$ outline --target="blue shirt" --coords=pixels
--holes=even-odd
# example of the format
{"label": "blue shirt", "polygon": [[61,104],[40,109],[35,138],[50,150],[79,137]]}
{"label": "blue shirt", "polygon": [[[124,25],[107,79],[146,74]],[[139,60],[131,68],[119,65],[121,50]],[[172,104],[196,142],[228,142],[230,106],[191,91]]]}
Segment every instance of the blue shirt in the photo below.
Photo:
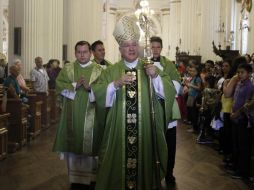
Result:
{"label": "blue shirt", "polygon": [[[197,97],[200,91],[200,90],[195,89],[191,87],[189,87],[188,95],[193,97]],[[193,86],[198,86],[198,84],[201,84],[201,78],[197,76],[193,78],[190,82],[190,84],[195,85]]]}
{"label": "blue shirt", "polygon": [[14,87],[17,95],[20,95],[20,87],[15,77],[11,75],[9,75],[5,80],[3,84],[5,88],[6,87],[7,88],[11,85]]}

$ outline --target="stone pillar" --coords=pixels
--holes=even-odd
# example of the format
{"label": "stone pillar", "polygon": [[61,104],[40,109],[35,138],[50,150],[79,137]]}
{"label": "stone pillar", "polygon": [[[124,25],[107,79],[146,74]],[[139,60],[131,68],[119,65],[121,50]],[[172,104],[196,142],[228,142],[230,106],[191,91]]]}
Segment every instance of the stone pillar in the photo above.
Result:
{"label": "stone pillar", "polygon": [[[249,24],[250,28],[249,35],[248,43],[249,41],[248,48],[248,53],[250,54],[254,53],[254,42],[253,44],[254,38],[254,7],[252,7],[252,10],[249,15]],[[254,5],[254,0],[253,3]]]}
{"label": "stone pillar", "polygon": [[163,44],[162,55],[166,55],[164,56],[169,57],[169,48],[171,32],[170,28],[171,28],[169,20],[170,20],[170,10],[169,8],[165,8],[161,10],[161,15],[162,17],[161,22],[162,30],[161,35],[163,36],[161,36],[163,40]]}
{"label": "stone pillar", "polygon": [[3,52],[3,2],[2,1],[4,0],[0,0],[0,52]]}
{"label": "stone pillar", "polygon": [[171,60],[175,60],[176,50],[177,45],[180,49],[181,47],[181,8],[181,0],[175,1],[176,0],[172,0],[170,3],[170,8],[169,27],[169,46],[171,47],[166,47],[166,46],[163,48],[168,48],[169,53],[169,57]]}
{"label": "stone pillar", "polygon": [[108,7],[107,10],[106,16],[107,22],[106,37],[105,41],[106,57],[113,63],[117,62],[120,58],[119,47],[113,35],[113,30],[114,32],[115,25],[117,21],[116,17],[117,9],[113,7]]}
{"label": "stone pillar", "polygon": [[46,61],[47,61],[43,55],[43,42],[44,44],[45,40],[43,37],[43,11],[42,9],[43,5],[43,1],[41,0],[33,1],[35,0],[24,0],[23,6],[24,10],[24,19],[21,24],[22,30],[22,46],[21,57],[24,64],[24,75],[26,78],[30,78],[30,73],[31,69],[35,66],[34,63],[34,58],[38,56],[42,57],[44,61],[44,65]]}
{"label": "stone pillar", "polygon": [[[62,26],[63,18],[63,0],[53,0],[55,1],[47,0],[10,0],[10,31],[9,56],[11,62],[16,58],[20,58],[24,64],[23,70],[23,74],[25,78],[30,78],[30,72],[34,65],[34,58],[38,56],[42,57],[45,65],[49,59],[54,58],[61,60],[62,56],[62,46],[63,30]],[[21,28],[21,54],[15,55],[13,50],[14,38],[13,40],[14,33],[14,29],[17,27]]]}
{"label": "stone pillar", "polygon": [[195,53],[198,48],[198,43],[197,38],[198,40],[201,31],[199,22],[200,12],[199,7],[200,9],[200,2],[196,0],[189,0],[187,1],[182,1],[181,4],[181,41],[180,50],[183,51],[188,52],[191,54],[195,54]]}
{"label": "stone pillar", "polygon": [[75,44],[79,41],[82,40],[88,41],[89,43],[93,43],[94,41],[102,38],[101,26],[102,24],[102,14],[103,6],[102,1],[86,0],[87,1],[81,0],[74,0],[76,1],[64,0],[64,8],[66,16],[64,22],[65,38],[64,40],[67,45],[68,52],[67,54],[68,60],[73,61],[75,60],[74,49]]}
{"label": "stone pillar", "polygon": [[44,51],[45,63],[50,59],[57,59],[61,61],[62,59],[62,55],[63,35],[63,0],[43,0],[45,1],[44,5],[44,9],[47,14],[43,14],[43,35],[45,39],[44,44]]}
{"label": "stone pillar", "polygon": [[[224,44],[225,38],[225,32],[218,32],[218,30],[219,24],[226,23],[224,19],[223,15],[221,15],[221,0],[209,0],[205,1],[201,1],[201,13],[200,11],[201,17],[200,24],[201,28],[199,29],[198,36],[193,40],[199,39],[200,54],[202,55],[202,60],[203,62],[209,59],[215,60],[220,58],[216,56],[213,52],[212,43],[212,41],[214,41],[216,45],[221,44],[223,49],[224,48],[225,48]],[[226,27],[223,28],[226,30]]]}

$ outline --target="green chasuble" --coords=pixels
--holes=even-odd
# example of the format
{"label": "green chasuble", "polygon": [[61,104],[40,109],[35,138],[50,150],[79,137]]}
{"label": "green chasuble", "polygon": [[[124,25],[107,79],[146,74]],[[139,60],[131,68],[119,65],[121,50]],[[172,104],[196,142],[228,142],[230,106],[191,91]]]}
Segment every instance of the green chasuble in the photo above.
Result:
{"label": "green chasuble", "polygon": [[[178,71],[177,70],[175,65],[168,59],[164,56],[160,56],[160,63],[163,68],[163,72],[168,75],[169,75],[170,79],[173,80],[177,81],[177,82],[181,83],[181,77]],[[167,119],[171,120],[176,120],[181,118],[181,116],[178,104],[176,100],[174,102],[172,107],[171,103],[171,99],[169,102],[167,98],[165,101],[164,107],[165,105],[165,109],[172,109],[172,113],[170,117],[172,117]]]}
{"label": "green chasuble", "polygon": [[[94,59],[92,61],[103,67],[104,69],[108,67],[113,65],[111,62],[105,59],[103,60],[103,64],[105,65],[102,65],[99,63]],[[105,67],[104,68],[104,66],[105,66]]]}
{"label": "green chasuble", "polygon": [[84,68],[77,62],[66,64],[60,72],[56,80],[56,87],[58,98],[61,102],[62,110],[58,129],[53,150],[60,152],[71,152],[76,154],[80,154],[93,155],[97,152],[99,144],[99,134],[98,125],[96,124],[95,115],[96,108],[95,107],[95,103],[91,103],[89,100],[89,93],[81,86],[76,92],[74,100],[61,95],[64,90],[68,90],[75,93],[72,83],[78,81],[82,75],[90,84],[94,82],[99,76],[101,74],[102,68],[97,65],[98,64],[93,63]]}
{"label": "green chasuble", "polygon": [[[114,102],[112,107],[108,108],[104,133],[99,154],[99,169],[96,181],[96,190],[124,190],[128,189],[151,190],[155,181],[155,174],[158,173],[161,179],[165,176],[167,160],[167,148],[166,141],[164,136],[166,127],[164,120],[165,117],[162,105],[157,95],[154,100],[156,127],[157,149],[161,164],[159,173],[154,169],[155,163],[152,140],[151,119],[150,111],[148,79],[144,69],[144,64],[140,61],[134,70],[131,70],[125,66],[124,62],[121,61],[103,71],[98,81],[92,85],[98,106],[105,107],[106,93],[108,84],[118,79],[127,72],[134,72],[136,76],[136,81],[131,85],[127,85],[117,90]],[[166,86],[166,97],[173,107],[175,97],[175,90],[169,76],[162,72],[159,72],[164,86]],[[171,110],[167,110],[166,114],[171,115]]]}
{"label": "green chasuble", "polygon": [[179,73],[176,68],[175,64],[174,64],[168,59],[164,56],[160,56],[160,63],[164,69],[163,71],[167,73],[170,77],[172,81],[173,80],[180,82],[179,83],[181,82],[181,77]]}

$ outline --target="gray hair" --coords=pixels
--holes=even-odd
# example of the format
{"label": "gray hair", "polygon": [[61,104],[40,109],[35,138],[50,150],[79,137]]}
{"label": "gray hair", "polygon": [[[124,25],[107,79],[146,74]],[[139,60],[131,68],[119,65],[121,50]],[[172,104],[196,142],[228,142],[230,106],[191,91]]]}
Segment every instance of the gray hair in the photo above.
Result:
{"label": "gray hair", "polygon": [[22,61],[19,59],[15,59],[13,63],[15,65],[17,65],[19,62],[21,65]]}

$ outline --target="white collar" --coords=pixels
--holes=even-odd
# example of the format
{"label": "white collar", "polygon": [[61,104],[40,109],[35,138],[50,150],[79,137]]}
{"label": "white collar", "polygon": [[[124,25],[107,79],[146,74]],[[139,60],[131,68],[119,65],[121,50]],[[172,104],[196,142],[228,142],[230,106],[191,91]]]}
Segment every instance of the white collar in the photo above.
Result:
{"label": "white collar", "polygon": [[92,64],[92,62],[90,61],[85,64],[81,64],[79,63],[82,68],[84,68]]}
{"label": "white collar", "polygon": [[135,61],[131,62],[132,63],[125,61],[127,60],[124,60],[124,64],[129,68],[131,69],[136,67],[138,63],[138,57]]}

